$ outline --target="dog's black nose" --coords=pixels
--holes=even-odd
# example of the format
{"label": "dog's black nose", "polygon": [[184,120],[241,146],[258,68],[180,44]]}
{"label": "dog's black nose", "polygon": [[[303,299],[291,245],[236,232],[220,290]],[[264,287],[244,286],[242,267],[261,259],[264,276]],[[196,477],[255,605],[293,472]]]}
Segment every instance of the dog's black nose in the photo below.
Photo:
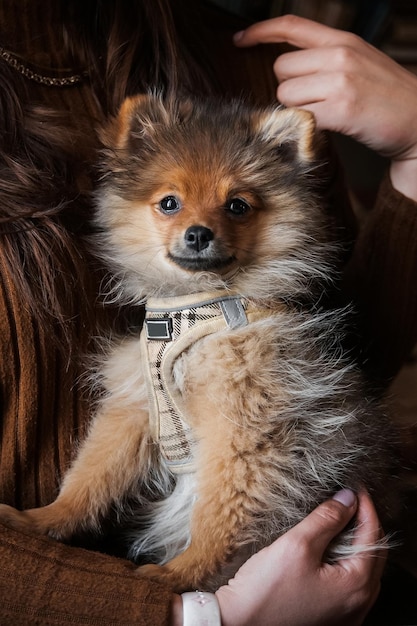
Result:
{"label": "dog's black nose", "polygon": [[198,252],[208,247],[210,242],[214,239],[214,233],[209,228],[202,226],[197,225],[193,225],[188,228],[185,233],[184,237],[186,246]]}

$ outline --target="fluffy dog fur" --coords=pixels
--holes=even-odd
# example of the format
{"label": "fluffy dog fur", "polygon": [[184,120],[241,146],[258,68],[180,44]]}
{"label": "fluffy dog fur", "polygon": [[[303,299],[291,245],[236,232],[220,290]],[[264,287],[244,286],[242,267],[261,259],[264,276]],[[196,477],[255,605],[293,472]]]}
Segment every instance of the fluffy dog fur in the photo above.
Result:
{"label": "fluffy dog fur", "polygon": [[[313,188],[315,127],[309,113],[276,107],[256,110],[241,103],[162,102],[158,97],[142,96],[127,100],[116,119],[103,134],[102,182],[98,194],[97,223],[101,231],[99,246],[116,279],[117,298],[135,305],[152,296],[168,298],[209,291],[239,294],[262,309],[262,318],[247,325],[205,336],[183,353],[174,366],[175,377],[195,439],[195,471],[174,477],[158,449],[148,420],[148,391],[138,355],[138,336],[133,334],[114,341],[101,365],[100,378],[105,390],[87,437],[63,482],[58,499],[47,507],[20,513],[2,506],[0,516],[15,525],[65,540],[80,529],[97,528],[112,506],[122,509],[125,501],[137,495],[137,530],[132,532],[130,554],[140,562],[146,560],[160,565],[144,565],[140,571],[179,590],[218,587],[247,553],[265,546],[299,521],[320,502],[340,488],[368,486],[383,517],[390,505],[384,500],[390,461],[387,443],[391,432],[387,419],[340,346],[340,312],[320,312],[316,304],[334,269],[334,248],[326,218]],[[329,559],[343,558],[354,550],[345,534],[330,548]]]}

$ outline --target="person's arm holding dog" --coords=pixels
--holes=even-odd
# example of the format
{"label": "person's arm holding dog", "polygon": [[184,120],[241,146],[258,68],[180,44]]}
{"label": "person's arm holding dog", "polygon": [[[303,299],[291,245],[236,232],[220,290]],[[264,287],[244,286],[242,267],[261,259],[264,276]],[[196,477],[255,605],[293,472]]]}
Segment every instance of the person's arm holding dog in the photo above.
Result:
{"label": "person's arm holding dog", "polygon": [[[385,562],[384,554],[377,547],[366,556],[360,555],[331,565],[324,562],[324,556],[331,541],[346,525],[356,512],[357,529],[354,541],[356,545],[376,545],[381,536],[381,529],[372,501],[366,493],[360,493],[357,499],[350,490],[344,490],[319,506],[299,524],[267,548],[257,554],[244,565],[232,581],[217,592],[223,617],[222,626],[243,626],[256,623],[260,625],[322,626],[328,624],[356,626],[361,623],[376,599]],[[245,607],[244,598],[248,599]]]}
{"label": "person's arm holding dog", "polygon": [[[313,626],[334,625],[359,626],[373,604],[379,592],[381,577],[385,562],[384,554],[376,547],[374,551],[330,565],[324,562],[324,555],[330,542],[346,525],[356,512],[357,518],[356,544],[377,544],[381,531],[376,513],[370,498],[366,493],[361,493],[357,499],[351,491],[345,490],[319,506],[299,524],[268,547],[257,553],[242,566],[234,578],[216,592],[223,626],[246,626],[254,624],[261,626]],[[182,609],[180,596],[176,596],[173,603],[172,626],[182,626]]]}
{"label": "person's arm holding dog", "polygon": [[403,194],[417,201],[417,127],[415,123],[415,114],[417,102],[417,77],[406,70],[384,54],[352,33],[338,30],[298,17],[289,15],[257,23],[235,36],[235,44],[239,46],[250,46],[261,43],[286,42],[300,49],[278,56],[273,69],[278,80],[277,99],[287,106],[301,107],[314,113],[319,128],[338,132],[351,136],[381,154],[391,159],[390,175],[394,187]]}

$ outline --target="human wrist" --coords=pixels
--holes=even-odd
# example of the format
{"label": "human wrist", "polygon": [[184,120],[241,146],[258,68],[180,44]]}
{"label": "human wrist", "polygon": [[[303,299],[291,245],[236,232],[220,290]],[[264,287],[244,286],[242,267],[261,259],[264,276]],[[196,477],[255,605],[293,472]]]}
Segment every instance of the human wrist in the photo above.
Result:
{"label": "human wrist", "polygon": [[219,603],[216,595],[211,593],[197,591],[195,592],[184,593],[180,595],[174,593],[171,605],[171,613],[170,626],[202,626],[203,624],[209,626],[221,626],[220,609]]}
{"label": "human wrist", "polygon": [[417,156],[401,160],[392,160],[390,166],[390,176],[392,187],[403,195],[417,202]]}
{"label": "human wrist", "polygon": [[216,595],[212,593],[196,591],[194,592],[187,592],[182,594],[183,608],[183,626],[221,626],[220,607]]}

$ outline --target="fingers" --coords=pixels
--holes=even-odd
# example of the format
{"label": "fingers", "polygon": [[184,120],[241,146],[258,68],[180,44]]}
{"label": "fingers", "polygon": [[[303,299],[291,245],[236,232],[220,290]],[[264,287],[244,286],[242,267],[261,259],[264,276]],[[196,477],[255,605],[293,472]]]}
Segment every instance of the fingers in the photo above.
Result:
{"label": "fingers", "polygon": [[301,76],[322,72],[324,68],[323,64],[326,60],[327,54],[332,50],[331,48],[323,52],[323,48],[315,48],[307,50],[298,50],[288,53],[281,54],[277,59],[274,65],[274,72],[279,80],[282,81]]}
{"label": "fingers", "polygon": [[338,132],[352,137],[375,151],[400,163],[391,172],[397,189],[411,198],[416,197],[415,164],[405,163],[408,158],[416,159],[417,149],[417,134],[415,120],[417,78],[378,50],[354,34],[329,27],[301,17],[287,15],[257,23],[234,36],[236,45],[244,47],[264,43],[289,43],[299,49],[279,55],[274,64],[274,72],[278,80],[277,100],[288,107],[298,107],[311,112],[315,117],[318,129]]}
{"label": "fingers", "polygon": [[368,493],[364,491],[358,494],[359,503],[356,523],[358,524],[353,542],[354,545],[375,544],[382,538],[383,532],[379,521],[378,516],[372,501]]}
{"label": "fingers", "polygon": [[274,66],[274,71],[277,77],[280,81],[284,81],[296,77],[314,74],[322,74],[328,72],[342,72],[355,75],[364,64],[363,51],[348,45],[337,45],[333,46],[299,50],[281,54],[276,60]]}
{"label": "fingers", "polygon": [[368,492],[361,492],[358,496],[358,506],[355,523],[355,533],[352,545],[360,550],[356,555],[343,559],[333,566],[326,565],[322,571],[328,576],[337,569],[346,583],[350,585],[350,591],[352,599],[356,598],[357,605],[368,607],[372,605],[379,593],[381,580],[386,561],[387,551],[380,547],[379,542],[384,535],[375,509]]}
{"label": "fingers", "polygon": [[340,533],[356,513],[363,527],[359,532],[358,541],[362,541],[365,536],[370,540],[377,538],[379,525],[371,500],[367,494],[361,494],[357,498],[352,491],[346,489],[335,494],[334,498],[323,503],[301,522],[270,545],[254,555],[243,565],[232,580],[216,592],[222,612],[222,624],[276,624],[278,614],[280,623],[306,624],[306,615],[309,624],[338,624],[345,626],[359,625],[376,598],[380,585],[381,569],[373,555],[358,556],[335,564],[323,564],[323,556],[331,540]]}
{"label": "fingers", "polygon": [[278,81],[277,100],[286,106],[303,108],[314,114],[318,128],[345,133],[361,140],[363,134],[365,143],[369,142],[366,122],[362,123],[363,102],[372,99],[372,94],[381,89],[379,84],[375,85],[375,67],[381,60],[375,57],[374,49],[355,35],[334,29],[306,19],[288,15],[282,17],[257,23],[237,35],[237,45],[244,46],[270,42],[288,42],[301,49],[279,55],[274,64],[274,72]]}
{"label": "fingers", "polygon": [[340,31],[334,29],[324,25],[301,17],[289,15],[259,22],[236,34],[233,40],[237,46],[246,47],[256,45],[262,43],[281,43],[286,42],[299,48],[307,48],[324,47],[336,45],[340,45],[343,39],[349,40],[353,35]]}
{"label": "fingers", "polygon": [[310,111],[315,117],[317,128],[342,132],[355,136],[356,132],[356,124],[358,112],[361,102],[355,89],[353,89],[344,75],[336,72],[328,72],[320,75],[316,74],[289,79],[279,84],[277,91],[277,100],[288,107],[298,107]]}
{"label": "fingers", "polygon": [[356,513],[358,500],[352,491],[346,489],[335,494],[334,498],[321,504],[315,509],[301,522],[288,533],[291,537],[295,545],[304,546],[311,555],[311,559],[316,564],[323,562],[323,556],[329,544],[345,527]]}
{"label": "fingers", "polygon": [[363,556],[368,557],[363,566],[373,572],[374,579],[379,582],[384,569],[387,555],[387,550],[378,546],[378,542],[384,537],[384,533],[374,506],[372,500],[367,492],[361,492],[358,496],[359,503],[356,524],[356,529],[354,538],[352,542],[354,546],[375,546],[375,548],[370,554],[365,552]]}
{"label": "fingers", "polygon": [[[362,491],[358,496],[358,509],[356,519],[356,527],[353,545],[359,548],[364,545],[367,549],[350,558],[342,560],[334,567],[338,568],[339,573],[344,572],[343,578],[348,586],[351,602],[360,609],[359,614],[365,615],[376,599],[379,593],[381,585],[381,578],[385,567],[387,552],[379,547],[378,542],[384,535],[376,511],[368,493]],[[327,566],[325,570],[328,576],[332,567]]]}
{"label": "fingers", "polygon": [[[309,76],[303,76],[290,79],[284,82],[280,83],[277,93],[280,102],[284,104],[288,107],[302,107],[305,105],[328,100],[331,96],[332,86],[332,78],[338,79],[332,74],[325,77],[313,75]],[[329,89],[325,86],[329,84]]]}

